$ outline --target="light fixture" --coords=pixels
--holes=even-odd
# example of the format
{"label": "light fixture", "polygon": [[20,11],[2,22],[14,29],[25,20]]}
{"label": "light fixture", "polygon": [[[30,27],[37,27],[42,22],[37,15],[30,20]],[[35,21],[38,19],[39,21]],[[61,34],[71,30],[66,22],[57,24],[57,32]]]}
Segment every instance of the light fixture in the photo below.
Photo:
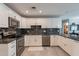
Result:
{"label": "light fixture", "polygon": [[42,10],[39,10],[39,13],[42,13]]}
{"label": "light fixture", "polygon": [[30,8],[34,9],[32,10],[38,9],[34,6]]}
{"label": "light fixture", "polygon": [[27,15],[29,11],[27,9],[26,11]]}

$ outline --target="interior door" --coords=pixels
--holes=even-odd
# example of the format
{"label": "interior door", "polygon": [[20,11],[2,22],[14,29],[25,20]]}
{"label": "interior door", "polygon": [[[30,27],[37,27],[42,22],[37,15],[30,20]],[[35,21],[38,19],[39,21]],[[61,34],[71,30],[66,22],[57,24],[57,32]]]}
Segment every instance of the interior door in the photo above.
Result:
{"label": "interior door", "polygon": [[42,46],[46,46],[44,47],[48,46],[46,47],[50,46],[50,36],[42,36]]}

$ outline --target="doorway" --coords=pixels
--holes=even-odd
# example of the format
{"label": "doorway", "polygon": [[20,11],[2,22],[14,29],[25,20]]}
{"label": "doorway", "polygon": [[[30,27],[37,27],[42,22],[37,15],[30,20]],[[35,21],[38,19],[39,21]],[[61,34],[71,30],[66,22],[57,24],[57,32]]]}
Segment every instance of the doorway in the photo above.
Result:
{"label": "doorway", "polygon": [[62,23],[62,30],[63,32],[61,33],[66,34],[68,34],[69,30],[69,19],[65,20],[63,20]]}

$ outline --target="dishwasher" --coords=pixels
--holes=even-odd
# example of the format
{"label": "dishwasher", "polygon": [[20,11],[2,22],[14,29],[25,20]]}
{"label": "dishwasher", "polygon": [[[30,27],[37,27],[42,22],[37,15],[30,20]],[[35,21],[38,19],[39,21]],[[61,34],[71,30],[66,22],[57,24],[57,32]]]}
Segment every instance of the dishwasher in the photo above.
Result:
{"label": "dishwasher", "polygon": [[50,47],[50,36],[48,35],[43,35],[42,38],[42,46],[45,47]]}

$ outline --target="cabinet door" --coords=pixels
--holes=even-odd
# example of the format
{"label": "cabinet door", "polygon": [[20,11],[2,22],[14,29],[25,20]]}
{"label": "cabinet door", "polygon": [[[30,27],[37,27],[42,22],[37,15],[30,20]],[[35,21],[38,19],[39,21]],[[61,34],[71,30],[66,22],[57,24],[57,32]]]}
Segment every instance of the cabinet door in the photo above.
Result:
{"label": "cabinet door", "polygon": [[79,45],[78,47],[79,43],[78,42],[69,38],[66,38],[65,43],[66,41],[65,45],[66,44],[64,48],[66,52],[70,54],[72,56],[79,56]]}
{"label": "cabinet door", "polygon": [[35,36],[34,35],[30,35],[29,38],[29,46],[35,46],[36,45],[35,41],[36,43]]}
{"label": "cabinet door", "polygon": [[40,19],[39,21],[40,23],[38,24],[41,24],[42,28],[47,28],[48,22],[48,20],[46,19]]}
{"label": "cabinet door", "polygon": [[25,41],[24,46],[29,46],[30,41],[29,40],[29,35],[25,35]]}
{"label": "cabinet door", "polygon": [[0,27],[8,27],[8,13],[6,7],[2,5],[0,5]]}
{"label": "cabinet door", "polygon": [[60,41],[61,41],[61,36],[57,35],[55,35],[55,45],[59,46],[62,45]]}
{"label": "cabinet door", "polygon": [[16,40],[14,40],[14,41],[8,44],[8,55],[11,56],[16,56]]}
{"label": "cabinet door", "polygon": [[26,20],[25,23],[26,27],[24,28],[31,28],[31,24],[30,20],[26,19],[24,20]]}
{"label": "cabinet door", "polygon": [[73,45],[72,44],[69,40],[70,40],[70,39],[60,36],[59,37],[59,46],[64,50],[70,55],[72,54]]}
{"label": "cabinet door", "polygon": [[42,44],[42,36],[38,35],[27,35],[29,36],[25,36],[25,46],[41,46]]}
{"label": "cabinet door", "polygon": [[[76,50],[75,50],[77,47],[75,43],[72,39],[68,38],[65,38],[67,39],[63,41],[65,41],[64,44],[64,49],[68,54],[72,55],[76,55],[75,51],[76,53],[76,51],[79,52]],[[78,48],[79,48],[79,47],[78,46]]]}
{"label": "cabinet door", "polygon": [[63,47],[63,45],[65,38],[61,36],[58,36],[58,44],[62,49]]}
{"label": "cabinet door", "polygon": [[26,35],[25,38],[25,46],[35,46],[36,42],[34,35]]}
{"label": "cabinet door", "polygon": [[42,36],[40,35],[36,35],[36,37],[35,42],[36,46],[42,46]]}
{"label": "cabinet door", "polygon": [[54,37],[53,34],[50,38],[50,46],[54,46],[55,42],[54,44]]}
{"label": "cabinet door", "polygon": [[21,28],[26,28],[26,21],[27,20],[23,19],[21,21]]}
{"label": "cabinet door", "polygon": [[54,35],[52,35],[50,39],[51,43],[49,44],[52,46],[58,46],[57,41],[58,40],[56,36]]}

